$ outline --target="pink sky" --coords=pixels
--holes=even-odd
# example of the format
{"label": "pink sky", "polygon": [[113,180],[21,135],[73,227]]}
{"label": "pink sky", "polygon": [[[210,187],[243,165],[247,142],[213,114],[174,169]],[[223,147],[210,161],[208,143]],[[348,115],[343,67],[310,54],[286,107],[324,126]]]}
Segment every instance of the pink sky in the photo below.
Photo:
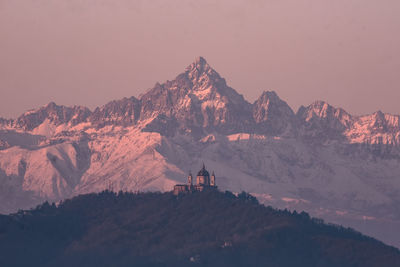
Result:
{"label": "pink sky", "polygon": [[252,102],[265,90],[274,90],[296,111],[300,104],[307,105],[316,100],[325,100],[354,114],[371,113],[379,109],[385,112],[400,114],[400,0],[224,0],[180,0],[136,0],[0,0],[0,117],[15,117],[28,109],[35,108],[51,101],[66,105],[80,104],[92,108],[126,96],[137,96],[158,82],[173,79],[200,54],[227,80],[228,84]]}

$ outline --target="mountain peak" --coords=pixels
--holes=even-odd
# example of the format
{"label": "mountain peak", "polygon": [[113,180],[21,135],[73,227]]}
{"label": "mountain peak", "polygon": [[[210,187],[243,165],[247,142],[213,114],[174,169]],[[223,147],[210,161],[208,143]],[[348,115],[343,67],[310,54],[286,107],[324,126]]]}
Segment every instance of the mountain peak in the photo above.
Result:
{"label": "mountain peak", "polygon": [[45,108],[50,107],[51,108],[59,106],[53,101],[50,102],[46,105],[44,106]]}
{"label": "mountain peak", "polygon": [[259,99],[266,99],[281,100],[275,91],[263,91]]}
{"label": "mountain peak", "polygon": [[341,108],[337,108],[328,104],[327,102],[318,100],[314,102],[307,107],[301,106],[296,114],[302,126],[301,135],[307,136],[311,136],[315,139],[317,135],[320,140],[334,139],[338,140],[343,138],[343,132],[351,127],[353,120],[352,116],[345,111]]}
{"label": "mountain peak", "polygon": [[191,70],[196,69],[201,70],[199,69],[204,69],[204,67],[210,67],[208,63],[203,57],[199,56],[200,57],[196,57],[194,61],[187,67],[187,70]]}
{"label": "mountain peak", "polygon": [[197,57],[194,62],[187,67],[185,72],[178,75],[174,80],[165,82],[161,85],[150,90],[145,94],[140,97],[141,106],[140,119],[146,119],[158,117],[158,119],[152,121],[150,126],[145,129],[153,131],[160,131],[154,129],[160,129],[164,134],[166,129],[177,129],[176,122],[180,125],[181,129],[190,129],[190,131],[202,134],[203,129],[207,129],[207,131],[218,129],[226,133],[239,132],[244,130],[252,119],[251,110],[251,104],[246,101],[241,95],[227,85],[225,80],[212,68],[203,57]]}
{"label": "mountain peak", "polygon": [[187,72],[189,78],[193,81],[197,81],[198,79],[204,75],[213,77],[218,78],[220,78],[217,72],[213,69],[211,67],[203,57],[200,56],[195,59],[195,61],[186,68],[186,74]]}
{"label": "mountain peak", "polygon": [[288,133],[291,123],[294,118],[294,113],[285,101],[281,100],[277,94],[273,91],[264,91],[260,97],[254,102],[253,107],[253,117],[259,128],[261,132],[267,132],[270,134],[281,134],[285,132]]}
{"label": "mountain peak", "polygon": [[201,65],[206,65],[207,63],[207,61],[201,56],[197,56],[194,62],[195,63]]}

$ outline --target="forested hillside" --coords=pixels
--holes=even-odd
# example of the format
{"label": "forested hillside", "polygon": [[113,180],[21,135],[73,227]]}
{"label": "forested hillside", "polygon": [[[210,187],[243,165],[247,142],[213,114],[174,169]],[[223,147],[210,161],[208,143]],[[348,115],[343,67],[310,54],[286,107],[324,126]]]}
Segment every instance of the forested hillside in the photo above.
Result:
{"label": "forested hillside", "polygon": [[169,193],[116,193],[105,191],[97,194],[82,195],[56,205],[45,203],[32,210],[19,212],[14,215],[0,215],[0,266],[193,266],[363,266],[400,266],[400,254],[398,250],[350,229],[324,224],[322,220],[310,218],[307,213],[300,213],[278,210],[258,204],[257,200],[249,194],[243,193],[236,196],[229,192],[224,193],[215,191],[196,193],[177,197]]}

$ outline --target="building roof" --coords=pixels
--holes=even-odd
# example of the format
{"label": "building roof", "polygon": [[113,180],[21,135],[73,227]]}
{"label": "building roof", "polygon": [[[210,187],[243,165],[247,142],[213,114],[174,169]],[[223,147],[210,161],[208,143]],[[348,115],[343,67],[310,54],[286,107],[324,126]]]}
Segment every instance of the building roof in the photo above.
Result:
{"label": "building roof", "polygon": [[209,176],[209,173],[206,169],[204,164],[203,162],[203,166],[202,169],[198,172],[197,176]]}

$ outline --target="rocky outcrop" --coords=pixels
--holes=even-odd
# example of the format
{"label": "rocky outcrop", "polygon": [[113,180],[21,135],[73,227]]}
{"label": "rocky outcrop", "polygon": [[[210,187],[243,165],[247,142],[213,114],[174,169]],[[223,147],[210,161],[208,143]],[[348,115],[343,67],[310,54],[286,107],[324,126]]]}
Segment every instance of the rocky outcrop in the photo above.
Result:
{"label": "rocky outcrop", "polygon": [[353,122],[353,117],[341,108],[336,108],[323,101],[317,101],[307,107],[301,106],[296,114],[298,131],[300,136],[326,141],[331,139],[336,140],[342,140],[345,138],[343,132],[351,126]]}
{"label": "rocky outcrop", "polygon": [[295,123],[295,115],[291,108],[289,107],[287,103],[281,100],[274,91],[264,91],[260,97],[254,102],[253,107],[253,117],[257,126],[257,132],[266,134],[277,135],[293,135],[294,131]]}
{"label": "rocky outcrop", "polygon": [[140,119],[145,120],[151,118],[155,118],[161,115],[168,117],[172,121],[176,121],[181,130],[199,134],[212,131],[220,131],[224,133],[229,133],[242,131],[252,124],[251,109],[251,105],[240,95],[233,89],[228,86],[223,78],[213,69],[209,65],[204,58],[199,57],[191,65],[187,67],[185,72],[177,76],[175,80],[167,82],[163,84],[158,84],[139,98],[142,104]]}
{"label": "rocky outcrop", "polygon": [[85,107],[80,106],[68,107],[60,105],[56,105],[53,101],[47,105],[37,110],[32,110],[25,113],[19,117],[16,121],[16,125],[21,128],[25,130],[32,130],[37,127],[41,124],[46,120],[53,125],[68,124],[68,123],[73,126],[85,121],[89,117],[91,113],[89,109]]}
{"label": "rocky outcrop", "polygon": [[102,127],[106,125],[120,125],[125,126],[134,125],[138,121],[140,114],[141,103],[138,99],[132,96],[132,97],[119,100],[112,101],[101,107],[96,108],[89,118],[89,121],[93,124],[98,127]]}

